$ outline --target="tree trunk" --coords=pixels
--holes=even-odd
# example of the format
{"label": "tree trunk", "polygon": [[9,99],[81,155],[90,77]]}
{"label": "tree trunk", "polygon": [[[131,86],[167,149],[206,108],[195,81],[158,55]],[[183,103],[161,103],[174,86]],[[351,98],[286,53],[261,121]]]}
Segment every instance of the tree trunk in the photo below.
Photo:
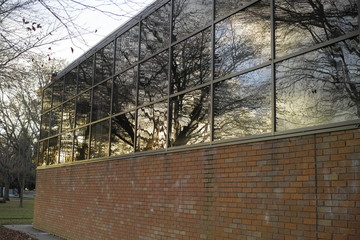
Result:
{"label": "tree trunk", "polygon": [[4,193],[4,197],[3,197],[6,201],[10,201],[9,195],[10,191],[10,182],[8,178],[7,179],[7,175],[4,181],[5,188]]}
{"label": "tree trunk", "polygon": [[19,196],[20,200],[19,207],[22,208],[23,206],[23,195],[25,183],[25,174],[23,173],[24,174],[19,173],[18,175],[19,191]]}

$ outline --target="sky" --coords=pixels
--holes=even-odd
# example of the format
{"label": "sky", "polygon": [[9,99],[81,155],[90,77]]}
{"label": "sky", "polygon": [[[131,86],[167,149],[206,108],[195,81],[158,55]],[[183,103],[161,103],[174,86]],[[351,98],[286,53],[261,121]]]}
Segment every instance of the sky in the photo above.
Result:
{"label": "sky", "polygon": [[[90,11],[84,11],[77,17],[76,22],[90,31],[90,33],[83,36],[87,43],[85,44],[75,39],[62,41],[58,43],[53,45],[50,50],[47,48],[42,50],[50,54],[51,58],[58,59],[65,59],[68,65],[69,64],[74,61],[94,46],[129,20],[135,15],[152,3],[155,0],[122,0],[126,2],[126,6],[130,6],[125,9],[124,17],[118,17],[116,18],[107,16],[103,13]],[[113,9],[104,7],[106,8],[101,8],[107,11],[112,11]],[[141,4],[136,3],[140,2]],[[73,50],[72,52],[71,47]]]}

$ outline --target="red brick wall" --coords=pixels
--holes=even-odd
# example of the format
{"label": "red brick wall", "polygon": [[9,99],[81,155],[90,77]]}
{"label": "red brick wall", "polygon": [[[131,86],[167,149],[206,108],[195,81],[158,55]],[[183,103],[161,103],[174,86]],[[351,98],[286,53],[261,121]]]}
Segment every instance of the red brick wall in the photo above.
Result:
{"label": "red brick wall", "polygon": [[360,240],[360,130],[355,130],[344,131],[233,145],[131,158],[38,170],[35,208],[34,227],[70,239],[122,239],[126,240],[149,239],[192,239],[196,240],[259,239],[335,239]]}

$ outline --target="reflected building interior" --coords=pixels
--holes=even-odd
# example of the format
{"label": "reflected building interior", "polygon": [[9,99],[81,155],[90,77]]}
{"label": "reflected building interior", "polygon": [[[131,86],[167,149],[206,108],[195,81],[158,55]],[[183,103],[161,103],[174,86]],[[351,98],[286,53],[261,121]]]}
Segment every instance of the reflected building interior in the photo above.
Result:
{"label": "reflected building interior", "polygon": [[171,150],[195,145],[199,146],[271,136],[308,131],[313,131],[360,121],[360,51],[359,10],[358,1],[316,0],[303,1],[289,0],[241,0],[235,1],[213,0],[158,0],[147,10],[130,21],[58,75],[58,79],[47,86],[43,91],[43,100],[38,165],[49,165],[157,150]]}

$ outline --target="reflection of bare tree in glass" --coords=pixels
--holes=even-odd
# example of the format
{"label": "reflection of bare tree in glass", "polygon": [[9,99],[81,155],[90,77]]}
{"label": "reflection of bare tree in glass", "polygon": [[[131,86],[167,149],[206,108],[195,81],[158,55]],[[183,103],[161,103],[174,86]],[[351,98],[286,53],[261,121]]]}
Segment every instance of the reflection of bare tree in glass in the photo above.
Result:
{"label": "reflection of bare tree in glass", "polygon": [[147,106],[138,110],[138,114],[137,143],[137,151],[145,151],[149,150],[162,149],[166,147],[167,129],[167,105],[166,101],[161,103],[157,103],[153,105]]}
{"label": "reflection of bare tree in glass", "polygon": [[153,13],[141,22],[141,58],[154,53],[162,48],[167,46],[169,44],[170,34],[170,18],[171,6],[170,2],[159,9]]}
{"label": "reflection of bare tree in glass", "polygon": [[138,105],[142,105],[146,102],[151,102],[168,95],[168,66],[169,58],[168,51],[165,51],[151,58],[145,62],[140,65],[140,74],[138,96]]}
{"label": "reflection of bare tree in glass", "polygon": [[172,40],[176,41],[180,39],[202,27],[211,22],[212,14],[212,0],[201,0],[203,1],[195,0],[175,0],[174,2],[172,23],[173,33]]}
{"label": "reflection of bare tree in glass", "polygon": [[343,35],[352,31],[356,30],[358,25],[357,20],[358,11],[357,0],[348,0],[344,1],[332,0],[310,0],[306,1],[286,0],[277,0],[275,6],[275,17],[276,35],[277,55],[280,56],[326,41]]}
{"label": "reflection of bare tree in glass", "polygon": [[126,113],[128,114],[124,114],[116,116],[112,118],[111,133],[111,156],[130,153],[134,151],[134,142],[135,132],[134,134],[135,126],[135,117],[133,113]]}
{"label": "reflection of bare tree in glass", "polygon": [[174,47],[173,54],[172,64],[171,68],[172,72],[172,83],[171,92],[180,92],[194,86],[202,84],[209,81],[211,72],[210,70],[211,62],[210,50],[211,48],[211,33],[210,28],[182,42]]}
{"label": "reflection of bare tree in glass", "polygon": [[250,135],[263,134],[271,131],[271,71],[270,67],[268,67],[216,83],[214,87],[214,139],[219,140],[242,137]]}
{"label": "reflection of bare tree in glass", "polygon": [[91,56],[79,65],[79,71],[78,82],[79,80],[78,87],[78,92],[81,92],[91,87],[92,83],[93,75],[93,56]]}
{"label": "reflection of bare tree in glass", "polygon": [[[208,87],[185,94],[182,94],[172,99],[171,104],[171,114],[169,114],[170,120],[172,124],[170,141],[173,146],[186,144],[203,142],[209,140],[209,131],[206,131],[209,123],[208,115],[209,91]],[[211,37],[210,30],[206,30],[175,46],[173,51],[172,70],[172,81],[171,92],[180,92],[195,86],[208,82],[210,79],[210,68],[211,64],[210,49],[210,43]]]}
{"label": "reflection of bare tree in glass", "polygon": [[[311,126],[360,118],[360,91],[359,63],[360,55],[358,38],[354,38],[306,54],[283,62],[277,65],[277,107],[278,129],[283,130],[300,127]],[[306,2],[280,1],[276,6],[276,19],[277,51],[278,55],[284,55],[340,36],[357,29],[357,1],[353,0],[345,1],[314,1],[310,0]]]}
{"label": "reflection of bare tree in glass", "polygon": [[85,127],[75,131],[74,144],[74,154],[75,160],[84,160],[88,158],[89,144],[89,127]]}
{"label": "reflection of bare tree in glass", "polygon": [[194,91],[174,97],[171,101],[170,109],[172,113],[171,117],[172,117],[171,121],[172,125],[170,136],[170,142],[171,146],[179,146],[183,145],[200,143],[205,142],[210,140],[209,121],[209,116],[210,96],[209,87],[206,87],[199,90]]}
{"label": "reflection of bare tree in glass", "polygon": [[95,55],[96,62],[95,71],[95,83],[98,83],[112,76],[114,64],[114,43],[112,42],[105,47],[98,51]]}
{"label": "reflection of bare tree in glass", "polygon": [[283,62],[277,65],[277,125],[279,130],[283,130],[301,127],[313,126],[323,124],[356,119],[360,118],[360,85],[359,64],[360,60],[359,43],[359,39],[355,38],[332,45]]}
{"label": "reflection of bare tree in glass", "polygon": [[220,77],[247,69],[269,60],[271,56],[270,51],[270,28],[270,6],[268,1],[261,1],[248,7],[215,25],[215,77]]}

